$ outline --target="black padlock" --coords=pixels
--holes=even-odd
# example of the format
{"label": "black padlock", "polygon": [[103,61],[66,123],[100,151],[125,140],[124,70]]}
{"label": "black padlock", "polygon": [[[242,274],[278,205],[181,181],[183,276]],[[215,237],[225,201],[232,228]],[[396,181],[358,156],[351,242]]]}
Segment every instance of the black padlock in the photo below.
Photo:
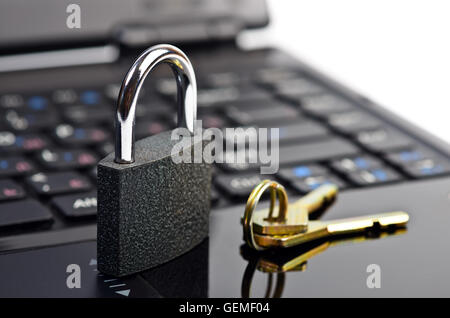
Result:
{"label": "black padlock", "polygon": [[[178,127],[187,128],[190,134],[194,134],[196,115],[196,81],[192,66],[185,54],[175,47],[168,45],[158,45],[148,49],[141,54],[128,72],[123,82],[119,95],[116,118],[116,133],[115,154],[111,154],[98,163],[98,229],[97,240],[98,268],[101,272],[116,276],[123,276],[148,269],[170,260],[190,250],[207,237],[209,225],[211,166],[205,163],[174,163],[172,149],[178,141],[171,138],[171,131],[165,132],[140,140],[134,146],[134,134],[133,130],[136,105],[140,89],[147,75],[159,64],[166,63],[171,67],[175,76],[178,90]],[[192,156],[194,149],[202,140],[197,140],[182,149]]]}

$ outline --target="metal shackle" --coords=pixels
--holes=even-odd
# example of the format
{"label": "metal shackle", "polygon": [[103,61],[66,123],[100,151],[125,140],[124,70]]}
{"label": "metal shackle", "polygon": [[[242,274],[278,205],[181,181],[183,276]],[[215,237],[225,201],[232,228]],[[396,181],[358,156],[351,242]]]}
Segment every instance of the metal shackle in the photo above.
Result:
{"label": "metal shackle", "polygon": [[177,87],[178,121],[178,127],[186,128],[193,134],[196,117],[197,107],[197,91],[195,75],[192,65],[186,55],[179,48],[166,44],[161,44],[149,48],[140,55],[128,72],[123,81],[119,94],[115,123],[115,162],[123,164],[134,162],[134,132],[135,114],[136,106],[140,90],[145,79],[150,72],[157,66],[162,63],[167,63],[171,68],[175,76]]}

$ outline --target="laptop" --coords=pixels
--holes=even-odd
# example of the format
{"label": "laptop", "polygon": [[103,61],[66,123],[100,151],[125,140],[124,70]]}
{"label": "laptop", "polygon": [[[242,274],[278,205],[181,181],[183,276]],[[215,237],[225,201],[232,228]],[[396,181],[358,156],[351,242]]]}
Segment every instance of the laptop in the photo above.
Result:
{"label": "laptop", "polygon": [[[236,43],[236,37],[242,30],[265,27],[269,21],[265,2],[260,0],[231,1],[227,0],[135,0],[131,1],[79,0],[74,8],[69,2],[47,0],[28,2],[6,0],[0,6],[0,297],[388,297],[450,296],[450,255],[448,246],[450,217],[450,151],[446,143],[392,113],[387,109],[276,48],[243,50]],[[198,83],[198,113],[204,127],[256,127],[279,128],[280,169],[271,175],[262,175],[256,165],[214,164],[209,238],[192,250],[172,261],[142,273],[121,278],[109,277],[96,270],[96,163],[113,150],[113,118],[120,84],[129,67],[142,50],[158,42],[178,45],[192,60]],[[407,228],[394,231],[370,231],[360,235],[321,240],[281,251],[256,253],[243,244],[240,221],[250,191],[263,179],[273,179],[285,185],[290,200],[294,200],[323,184],[334,183],[340,188],[336,202],[324,213],[314,217],[326,220],[392,211],[405,211],[411,216]],[[162,65],[146,83],[136,113],[136,137],[140,139],[175,127],[174,85],[169,70]],[[72,286],[69,282],[74,266],[80,269],[80,286]]]}

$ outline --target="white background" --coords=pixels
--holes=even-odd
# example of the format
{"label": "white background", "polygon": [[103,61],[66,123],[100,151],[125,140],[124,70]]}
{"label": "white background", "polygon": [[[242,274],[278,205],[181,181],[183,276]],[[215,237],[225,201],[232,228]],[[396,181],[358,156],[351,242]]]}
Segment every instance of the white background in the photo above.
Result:
{"label": "white background", "polygon": [[247,46],[254,47],[269,45],[280,47],[336,79],[447,141],[450,142],[450,89],[449,85],[450,63],[450,0],[379,0],[375,1],[347,0],[268,0],[268,4],[271,23],[265,30],[246,32],[240,40]]}

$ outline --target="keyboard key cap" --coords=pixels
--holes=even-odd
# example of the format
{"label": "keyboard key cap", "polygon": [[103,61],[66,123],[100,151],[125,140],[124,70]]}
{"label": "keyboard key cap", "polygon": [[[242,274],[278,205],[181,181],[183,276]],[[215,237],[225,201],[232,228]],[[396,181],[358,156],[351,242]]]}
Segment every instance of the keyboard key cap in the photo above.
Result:
{"label": "keyboard key cap", "polygon": [[74,218],[91,216],[95,216],[97,213],[97,195],[96,191],[92,191],[88,193],[73,194],[71,195],[57,196],[51,200],[52,205],[56,207],[63,215],[70,218]]}
{"label": "keyboard key cap", "polygon": [[291,69],[281,68],[268,68],[257,71],[254,75],[255,81],[260,84],[264,85],[268,85],[271,87],[273,87],[280,82],[286,82],[292,80],[298,79],[301,75],[300,71]]}
{"label": "keyboard key cap", "polygon": [[41,173],[35,174],[31,176],[26,179],[27,183],[32,187],[35,192],[41,195],[53,195],[65,193],[87,191],[91,189],[92,185],[90,181],[85,177],[78,173],[72,172],[59,172],[55,173]]}
{"label": "keyboard key cap", "polygon": [[59,90],[55,90],[51,95],[51,98],[52,102],[56,105],[68,105],[77,103],[79,99],[78,94],[74,89],[57,89]]}
{"label": "keyboard key cap", "polygon": [[163,121],[159,120],[148,120],[144,121],[138,121],[135,128],[136,139],[140,139],[166,131],[170,129],[170,125],[167,123]]}
{"label": "keyboard key cap", "polygon": [[382,125],[380,121],[374,117],[366,113],[358,111],[352,111],[350,112],[338,113],[330,115],[327,120],[328,124],[337,130],[344,133],[354,133],[363,130],[378,128]]}
{"label": "keyboard key cap", "polygon": [[19,226],[52,221],[52,216],[48,209],[42,205],[37,201],[30,199],[26,200],[22,200],[4,203],[0,203],[0,228],[14,226]]}
{"label": "keyboard key cap", "polygon": [[92,89],[87,89],[89,90],[84,90],[80,92],[79,97],[80,102],[86,105],[97,105],[101,103],[102,101],[102,95],[99,91]]}
{"label": "keyboard key cap", "polygon": [[345,174],[351,172],[362,170],[373,169],[371,168],[379,167],[383,165],[381,161],[375,158],[369,156],[365,156],[348,157],[342,158],[334,161],[329,165],[333,168],[339,172]]}
{"label": "keyboard key cap", "polygon": [[290,120],[293,118],[298,117],[299,113],[296,109],[287,105],[280,103],[275,102],[267,108],[268,104],[261,104],[266,107],[261,107],[255,108],[251,107],[243,108],[238,108],[234,106],[228,107],[225,112],[228,118],[237,124],[242,126],[254,124],[262,124],[275,121]]}
{"label": "keyboard key cap", "polygon": [[49,102],[47,98],[43,96],[39,95],[33,95],[35,96],[31,96],[27,99],[26,104],[27,108],[34,111],[43,111],[48,110],[49,106]]}
{"label": "keyboard key cap", "polygon": [[322,86],[309,79],[305,78],[296,78],[292,79],[281,81],[273,85],[273,87],[278,94],[285,95],[293,95],[302,96],[306,95],[323,93],[326,90]]}
{"label": "keyboard key cap", "polygon": [[294,164],[299,163],[324,161],[339,157],[355,155],[361,151],[356,146],[347,141],[337,137],[333,137],[328,139],[294,145],[280,147],[280,152],[279,161],[280,165]]}
{"label": "keyboard key cap", "polygon": [[385,156],[388,160],[398,166],[409,175],[412,177],[418,178],[438,175],[442,174],[446,174],[450,172],[450,164],[449,160],[433,151],[422,148],[414,148],[397,152],[389,153]]}
{"label": "keyboard key cap", "polygon": [[86,150],[58,150],[44,149],[38,154],[37,159],[40,163],[48,169],[55,170],[74,169],[90,167],[97,164],[99,158],[94,154],[90,151]]}
{"label": "keyboard key cap", "polygon": [[399,166],[402,166],[410,164],[418,161],[436,156],[432,151],[428,151],[421,149],[407,149],[398,152],[388,153],[386,156],[387,159],[395,164]]}
{"label": "keyboard key cap", "polygon": [[11,132],[7,131],[2,131],[0,134],[0,152],[6,153],[17,152],[28,152],[37,151],[49,146],[50,144],[47,138],[42,135],[38,134],[15,134]]}
{"label": "keyboard key cap", "polygon": [[200,115],[200,118],[202,121],[203,128],[207,129],[208,128],[217,128],[221,129],[222,128],[229,127],[228,125],[228,121],[222,116],[214,114],[207,114],[205,115]]}
{"label": "keyboard key cap", "polygon": [[5,113],[4,117],[7,127],[16,131],[24,131],[28,132],[41,130],[46,129],[52,127],[58,123],[59,119],[54,112],[26,112],[20,111],[10,110]]}
{"label": "keyboard key cap", "polygon": [[364,131],[360,132],[355,135],[357,141],[370,150],[374,152],[385,152],[405,148],[409,148],[414,145],[414,141],[410,138],[402,133],[399,132],[392,129],[379,128],[374,130]]}
{"label": "keyboard key cap", "polygon": [[359,186],[363,186],[375,184],[379,184],[383,183],[396,181],[401,179],[401,176],[396,172],[389,168],[385,167],[381,167],[368,170],[362,170],[349,173],[347,176],[353,183]]}
{"label": "keyboard key cap", "polygon": [[[319,138],[327,136],[329,132],[325,127],[313,121],[305,119],[290,123],[277,125],[269,125],[275,128],[279,128],[279,139],[280,143],[287,142],[304,140],[308,139]],[[268,133],[270,138],[271,133],[269,129]]]}
{"label": "keyboard key cap", "polygon": [[199,108],[209,107],[233,102],[238,101],[259,100],[263,100],[267,99],[271,97],[269,93],[263,90],[253,87],[224,87],[226,88],[221,88],[203,89],[198,91],[197,102]]}
{"label": "keyboard key cap", "polygon": [[316,189],[320,186],[326,184],[335,184],[341,189],[345,188],[346,186],[345,182],[335,176],[324,174],[326,175],[321,175],[309,177],[302,179],[296,180],[291,183],[291,186],[297,191],[303,194],[305,194],[311,191]]}
{"label": "keyboard key cap", "polygon": [[227,152],[223,155],[224,161],[223,163],[218,163],[217,166],[226,172],[231,173],[239,173],[251,171],[256,171],[260,166],[257,159],[257,151],[253,148],[245,148],[241,150]]}
{"label": "keyboard key cap", "polygon": [[329,94],[324,94],[322,95],[301,96],[295,95],[291,96],[285,95],[282,95],[298,104],[300,104],[302,109],[306,112],[315,116],[324,117],[328,117],[331,113],[335,113],[354,110],[355,106],[348,101],[338,96]]}
{"label": "keyboard key cap", "polygon": [[443,174],[448,174],[450,171],[450,164],[448,159],[427,158],[429,159],[418,160],[402,168],[406,173],[413,177],[419,178],[433,176]]}
{"label": "keyboard key cap", "polygon": [[[25,190],[18,184],[15,182],[9,179],[4,179],[6,180],[0,180],[0,201],[19,199],[20,199],[26,196]],[[0,213],[2,213],[1,210]]]}
{"label": "keyboard key cap", "polygon": [[245,82],[240,74],[232,72],[223,72],[219,73],[211,73],[205,76],[200,76],[197,82],[199,87],[208,88],[217,88],[235,86],[239,86],[243,82]]}
{"label": "keyboard key cap", "polygon": [[301,165],[288,168],[279,169],[281,170],[276,174],[279,178],[288,183],[296,180],[314,176],[326,174],[328,171],[323,166],[311,164],[313,165]]}
{"label": "keyboard key cap", "polygon": [[105,105],[74,105],[66,107],[63,111],[63,117],[71,123],[81,125],[79,124],[94,123],[107,123],[112,125],[113,123],[114,116],[112,108]]}
{"label": "keyboard key cap", "polygon": [[0,158],[0,177],[13,177],[20,176],[32,173],[35,169],[34,165],[31,161],[20,156],[15,156],[13,157],[8,157]]}
{"label": "keyboard key cap", "polygon": [[70,146],[74,147],[85,146],[102,143],[106,141],[110,138],[110,133],[106,130],[102,128],[92,127],[75,127],[71,125],[65,124],[61,124],[56,127],[53,134],[59,143],[64,146]]}
{"label": "keyboard key cap", "polygon": [[256,174],[247,174],[243,175],[219,175],[215,180],[217,186],[227,195],[232,198],[239,199],[247,199],[254,187],[260,183],[260,182],[265,179],[261,176]]}
{"label": "keyboard key cap", "polygon": [[19,94],[5,94],[0,96],[0,107],[4,109],[7,109],[20,108],[25,106],[25,100],[23,96]]}

